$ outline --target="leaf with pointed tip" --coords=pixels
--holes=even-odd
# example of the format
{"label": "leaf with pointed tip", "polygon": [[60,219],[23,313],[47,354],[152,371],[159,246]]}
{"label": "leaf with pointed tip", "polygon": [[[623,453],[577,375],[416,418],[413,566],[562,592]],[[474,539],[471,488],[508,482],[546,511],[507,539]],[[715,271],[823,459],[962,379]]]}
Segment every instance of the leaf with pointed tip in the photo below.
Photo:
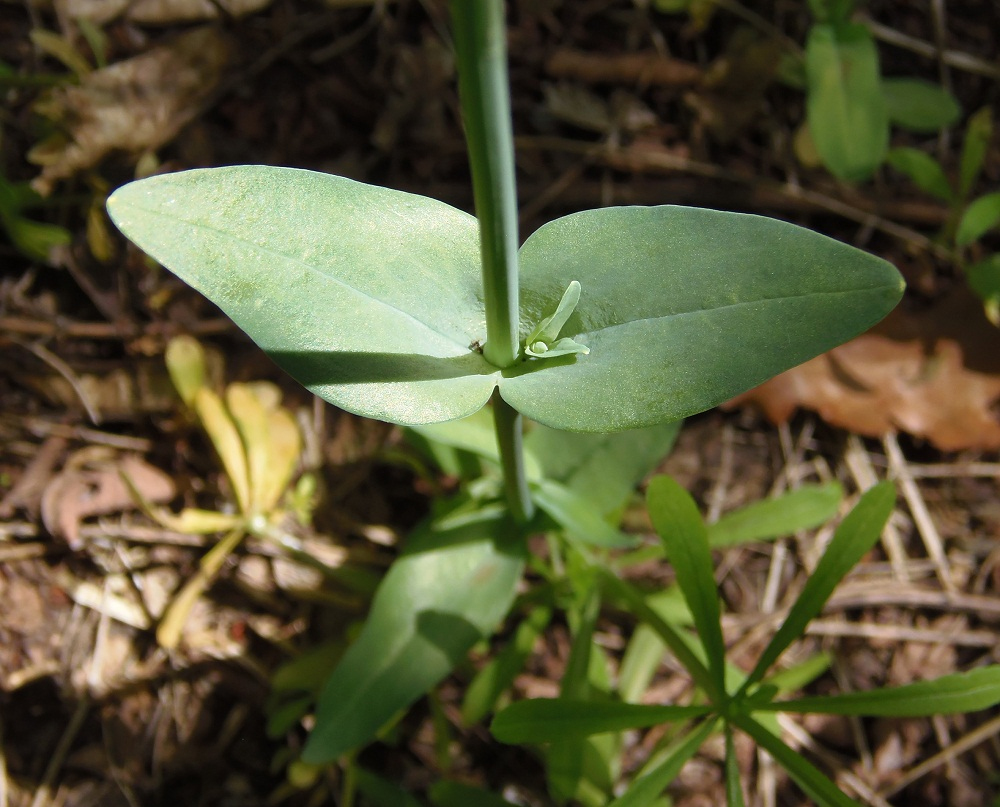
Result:
{"label": "leaf with pointed tip", "polygon": [[526,336],[562,292],[568,277],[581,281],[582,297],[561,333],[590,348],[590,355],[567,356],[543,362],[527,361],[503,370],[499,394],[524,415],[554,428],[586,432],[616,432],[674,420],[711,407],[860,333],[883,317],[897,302],[904,286],[898,272],[886,262],[831,239],[787,223],[755,216],[677,206],[611,208],[581,212],[553,221],[536,231],[521,248],[522,335]]}
{"label": "leaf with pointed tip", "polygon": [[1000,703],[1000,665],[993,665],[962,673],[947,675],[933,680],[919,681],[908,685],[835,695],[801,698],[788,701],[773,701],[759,707],[761,710],[806,713],[898,717],[917,717],[972,712],[990,708]]}
{"label": "leaf with pointed tip", "polygon": [[487,403],[499,374],[472,346],[486,338],[477,223],[473,217],[435,200],[311,171],[263,166],[232,166],[156,176],[121,187],[108,199],[108,211],[119,229],[161,263],[218,305],[290,374],[322,398],[357,414],[407,425],[443,421],[469,415]]}
{"label": "leaf with pointed tip", "polygon": [[878,540],[895,504],[895,491],[891,482],[883,481],[867,491],[838,527],[832,540],[792,606],[784,622],[761,654],[755,667],[743,684],[743,691],[761,679],[770,667],[793,641],[803,634],[808,623],[820,612],[835,588],[851,569]]}
{"label": "leaf with pointed tip", "polygon": [[655,767],[634,781],[626,792],[607,807],[649,807],[678,775],[685,762],[693,756],[704,742],[714,731],[718,721],[709,719],[685,735],[672,746],[663,760]]}
{"label": "leaf with pointed tip", "polygon": [[754,739],[758,745],[767,751],[791,776],[813,802],[820,807],[862,807],[859,803],[848,797],[828,778],[797,752],[753,718],[745,716],[737,716],[734,720],[735,725]]}
{"label": "leaf with pointed tip", "polygon": [[474,644],[490,634],[511,606],[524,561],[524,540],[504,511],[483,511],[461,519],[432,522],[410,537],[405,552],[391,567],[379,587],[363,629],[327,681],[317,707],[316,725],[303,751],[304,761],[324,764],[372,740],[385,723],[431,689],[452,670]]}
{"label": "leaf with pointed tip", "polygon": [[713,707],[698,705],[687,706],[634,704],[609,701],[591,701],[559,698],[555,699],[536,699],[519,701],[506,708],[494,718],[490,731],[496,739],[508,744],[556,742],[631,729],[647,728],[665,723],[688,720],[710,714]]}
{"label": "leaf with pointed tip", "polygon": [[722,633],[718,590],[713,574],[713,566],[706,527],[696,504],[690,494],[671,477],[663,475],[654,477],[650,482],[647,491],[647,503],[651,520],[665,547],[667,558],[675,569],[678,583],[693,617],[699,638],[707,656],[713,687],[708,691],[713,701],[720,702],[725,694],[724,670],[725,660],[725,644]]}

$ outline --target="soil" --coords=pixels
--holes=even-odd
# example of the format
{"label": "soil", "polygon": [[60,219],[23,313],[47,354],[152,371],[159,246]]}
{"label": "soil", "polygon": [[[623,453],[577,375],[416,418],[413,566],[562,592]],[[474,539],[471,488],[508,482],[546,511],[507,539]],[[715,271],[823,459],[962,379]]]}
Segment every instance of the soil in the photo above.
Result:
{"label": "soil", "polygon": [[[321,494],[310,525],[295,536],[330,565],[350,557],[377,571],[390,564],[400,540],[457,481],[428,472],[399,430],[320,405],[291,382],[210,304],[117,237],[100,210],[107,191],[135,177],[137,165],[164,170],[247,162],[306,167],[431,196],[468,210],[472,203],[450,52],[447,9],[440,0],[275,0],[242,17],[213,2],[200,22],[158,3],[141,19],[123,5],[115,14],[74,1],[26,2],[0,14],[0,85],[3,89],[1,180],[36,183],[49,197],[31,216],[65,228],[70,240],[39,261],[5,240],[0,248],[0,807],[340,804],[337,769],[305,782],[286,767],[306,737],[308,719],[269,733],[272,675],[285,663],[363,616],[364,598],[325,588],[308,568],[261,542],[244,542],[194,607],[177,649],[163,649],[155,633],[166,606],[215,540],[158,526],[115,486],[122,461],[141,456],[149,496],[171,507],[226,508],[233,495],[204,435],[173,393],[162,358],[170,337],[191,333],[208,347],[220,382],[270,380],[307,433],[302,469],[315,472]],[[773,79],[776,60],[739,61],[738,39],[748,31],[803,44],[811,21],[805,2],[698,3],[690,14],[660,14],[649,2],[537,0],[510,4],[510,55],[523,235],[558,215],[608,204],[690,204],[778,216],[875,252],[898,265],[910,285],[907,310],[928,310],[963,282],[932,239],[949,212],[891,170],[852,188],[795,159],[794,138],[805,112],[802,92]],[[1000,609],[1000,457],[993,446],[944,453],[925,435],[858,436],[804,412],[777,426],[749,408],[693,417],[661,467],[694,493],[710,518],[803,482],[840,479],[851,496],[887,475],[897,480],[901,502],[890,534],[846,581],[793,655],[831,651],[832,670],[812,686],[816,693],[900,684],[997,662]],[[1000,710],[975,715],[904,721],[821,718],[788,723],[787,737],[864,804],[983,807],[1000,799]],[[362,765],[420,797],[442,777],[489,787],[518,805],[548,805],[543,767],[528,751],[495,744],[483,725],[463,726],[460,699],[482,652],[359,757]],[[988,0],[926,4],[872,0],[862,13],[878,25],[883,72],[947,83],[967,113],[998,103],[1000,9]],[[736,664],[750,664],[829,536],[822,531],[720,553],[717,577],[726,607],[726,637]],[[150,55],[203,25],[198,80],[182,91],[180,74],[156,110],[120,87],[68,101],[58,93],[76,84],[67,52],[94,67]],[[689,807],[724,803],[720,747],[708,744],[670,788],[672,803]],[[567,627],[557,623],[538,645],[514,695],[553,695],[569,648]],[[807,804],[764,754],[746,744],[737,748],[755,806]],[[895,131],[893,145],[932,145],[950,172],[958,165],[962,135],[959,126],[936,139]],[[632,626],[608,614],[598,638],[617,660]],[[666,659],[647,698],[667,702],[684,682]],[[623,769],[636,770],[659,737],[649,732],[627,746]],[[1000,151],[994,137],[978,193],[1000,182]],[[636,572],[647,583],[671,580],[669,568],[655,563]],[[651,532],[638,505],[625,514],[629,530]],[[69,127],[84,155],[56,136]],[[39,30],[62,35],[63,47],[38,37]]]}

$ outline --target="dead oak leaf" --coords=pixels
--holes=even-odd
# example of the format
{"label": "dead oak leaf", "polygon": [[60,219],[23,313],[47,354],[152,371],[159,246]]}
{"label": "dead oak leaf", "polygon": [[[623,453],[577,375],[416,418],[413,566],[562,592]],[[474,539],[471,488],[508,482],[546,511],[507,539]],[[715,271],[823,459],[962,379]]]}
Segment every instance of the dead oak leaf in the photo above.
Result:
{"label": "dead oak leaf", "polygon": [[980,305],[964,287],[924,311],[916,313],[897,310],[870,332],[780,375],[727,403],[727,408],[748,404],[758,406],[772,422],[785,422],[799,407],[817,412],[826,422],[865,436],[880,436],[892,431],[904,431],[927,440],[943,451],[1000,449],[1000,333],[984,319]]}
{"label": "dead oak leaf", "polygon": [[47,530],[55,537],[64,539],[74,551],[81,548],[80,528],[83,520],[91,516],[115,513],[138,506],[123,478],[124,475],[148,502],[161,503],[169,502],[175,495],[175,487],[170,477],[134,454],[97,464],[93,467],[68,467],[54,477],[45,488],[41,500],[42,520]]}
{"label": "dead oak leaf", "polygon": [[42,103],[38,110],[66,130],[67,142],[44,142],[29,153],[29,159],[42,167],[42,173],[32,184],[38,193],[49,194],[55,184],[97,164],[108,154],[119,150],[136,154],[157,149],[169,141],[199,113],[202,104],[215,88],[230,57],[229,41],[215,28],[206,26],[181,35],[168,44],[84,76],[79,85],[58,87]]}

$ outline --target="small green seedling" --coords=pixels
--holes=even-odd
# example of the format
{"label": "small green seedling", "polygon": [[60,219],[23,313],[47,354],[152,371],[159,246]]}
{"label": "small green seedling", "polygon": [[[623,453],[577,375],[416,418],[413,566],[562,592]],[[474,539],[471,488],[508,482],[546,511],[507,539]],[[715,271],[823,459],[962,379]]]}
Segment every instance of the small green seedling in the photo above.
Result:
{"label": "small green seedling", "polygon": [[993,137],[994,129],[991,108],[985,107],[969,118],[960,160],[959,173],[954,183],[950,181],[942,165],[927,153],[915,148],[897,148],[889,152],[888,164],[907,176],[921,189],[949,205],[950,214],[938,238],[954,251],[956,261],[964,270],[969,287],[982,299],[986,316],[1000,328],[1000,254],[979,255],[975,260],[967,260],[967,251],[986,235],[1000,226],[1000,191],[994,191],[970,199],[971,193],[981,176],[989,145]]}
{"label": "small green seedling", "polygon": [[[688,670],[698,690],[687,705],[647,705],[611,699],[582,697],[565,687],[559,699],[520,701],[503,710],[494,719],[490,729],[496,738],[509,743],[550,744],[551,749],[573,747],[586,740],[627,730],[673,724],[672,742],[647,764],[624,793],[610,802],[610,807],[641,807],[652,804],[711,733],[724,732],[726,739],[726,787],[728,807],[741,807],[744,803],[732,738],[733,731],[743,731],[785,768],[813,803],[825,807],[858,807],[834,783],[782,740],[773,713],[810,713],[884,717],[916,717],[982,710],[1000,704],[1000,666],[996,665],[899,687],[821,697],[778,699],[794,677],[800,683],[821,672],[826,663],[821,657],[809,662],[808,669],[766,677],[773,665],[820,611],[842,578],[874,546],[893,508],[896,497],[890,483],[881,483],[867,492],[843,522],[779,628],[748,675],[727,663],[707,528],[690,496],[670,477],[656,477],[648,487],[648,507],[665,552],[674,567],[687,614],[696,629],[696,638],[676,627],[686,616],[664,618],[663,607],[606,569],[599,574],[605,595],[649,627]],[[573,653],[592,644],[588,631],[578,627]],[[623,664],[622,679],[632,679],[627,665]]]}
{"label": "small green seedling", "polygon": [[[886,77],[882,75],[877,45],[871,29],[866,25],[852,20],[856,0],[809,0],[808,5],[815,21],[810,29],[803,53],[787,50],[780,69],[781,78],[791,86],[806,91],[806,122],[795,136],[795,149],[801,161],[810,165],[821,164],[837,178],[850,182],[859,182],[870,178],[884,162],[888,151],[892,126],[919,133],[936,132],[955,123],[962,113],[956,98],[939,85],[911,77]],[[717,4],[693,0],[656,0],[653,7],[666,12],[687,12],[695,20],[704,15],[704,5],[714,11]]]}

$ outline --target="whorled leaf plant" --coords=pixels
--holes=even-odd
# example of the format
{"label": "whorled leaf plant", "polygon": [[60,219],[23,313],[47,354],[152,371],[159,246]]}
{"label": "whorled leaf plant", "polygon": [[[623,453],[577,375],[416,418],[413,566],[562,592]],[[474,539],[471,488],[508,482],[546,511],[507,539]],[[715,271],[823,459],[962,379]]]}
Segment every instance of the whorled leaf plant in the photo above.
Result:
{"label": "whorled leaf plant", "polygon": [[[514,162],[502,0],[454,0],[451,5],[462,108],[469,151],[477,218],[432,199],[306,170],[261,166],[203,169],[152,177],[121,187],[108,200],[109,215],[126,236],[219,306],[281,366],[317,395],[350,412],[403,425],[433,424],[469,416],[492,400],[509,516],[476,521],[476,539],[526,524],[534,508],[522,448],[522,416],[563,431],[610,433],[664,423],[707,409],[858,334],[882,318],[899,300],[904,284],[895,269],[885,261],[808,230],[769,218],[678,206],[612,208],[584,211],[548,223],[518,247]],[[401,709],[444,675],[462,647],[451,645],[435,657],[434,673],[397,690],[391,703],[377,692],[349,700],[355,717],[373,700],[382,712]],[[500,563],[512,599],[518,553],[508,549],[479,559],[491,568]],[[503,615],[483,603],[482,612],[461,635],[464,648]],[[393,607],[406,608],[406,581],[390,574],[375,600],[378,613],[389,619],[379,600],[391,578]],[[305,754],[318,762],[349,750],[340,743]],[[348,733],[359,743],[375,733],[364,719]],[[451,552],[453,544],[432,529],[434,547]],[[349,650],[344,666],[358,666]],[[460,615],[462,603],[448,603]]]}

